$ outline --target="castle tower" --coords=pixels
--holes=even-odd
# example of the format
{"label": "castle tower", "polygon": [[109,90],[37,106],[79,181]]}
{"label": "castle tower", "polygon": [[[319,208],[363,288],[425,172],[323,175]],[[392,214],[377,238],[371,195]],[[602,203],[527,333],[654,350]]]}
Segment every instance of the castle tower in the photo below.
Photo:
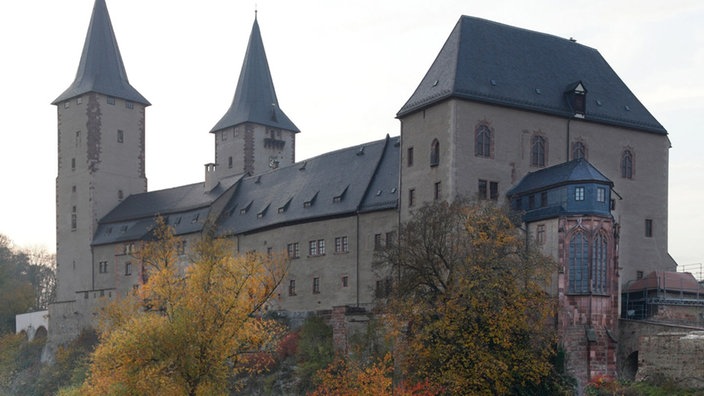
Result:
{"label": "castle tower", "polygon": [[279,107],[262,40],[256,15],[232,104],[220,121],[211,129],[215,139],[215,171],[217,179],[243,173],[256,174],[281,166],[295,163],[295,135],[300,131]]}
{"label": "castle tower", "polygon": [[[106,5],[104,0],[96,0],[75,80],[53,103],[58,108],[58,173],[56,181],[57,273],[57,301],[51,314],[52,331],[61,332],[59,318],[82,311],[78,307],[94,288],[91,243],[99,219],[130,194],[145,192],[148,188],[145,173],[145,108],[151,104],[129,84]],[[76,331],[75,323],[72,331]]]}

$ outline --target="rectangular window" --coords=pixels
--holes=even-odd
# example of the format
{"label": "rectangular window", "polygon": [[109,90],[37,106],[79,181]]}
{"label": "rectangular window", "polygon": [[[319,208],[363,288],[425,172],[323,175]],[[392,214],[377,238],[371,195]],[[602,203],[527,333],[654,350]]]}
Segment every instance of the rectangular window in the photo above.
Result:
{"label": "rectangular window", "polygon": [[616,205],[616,201],[615,199],[611,199],[610,202],[610,210],[615,210]]}
{"label": "rectangular window", "polygon": [[487,199],[488,193],[488,184],[487,180],[479,179],[478,182],[478,199],[483,200]]}
{"label": "rectangular window", "polygon": [[392,232],[387,232],[385,235],[385,242],[387,247],[392,246],[394,245],[395,239],[395,232],[391,231]]}
{"label": "rectangular window", "polygon": [[335,253],[347,253],[349,250],[348,242],[348,238],[347,236],[343,236],[341,237],[336,237],[335,240]]}
{"label": "rectangular window", "polygon": [[314,279],[313,277],[313,294],[319,294],[320,292],[320,282],[319,277],[315,277]]}
{"label": "rectangular window", "polygon": [[311,241],[309,241],[309,256],[316,256],[317,254],[317,241],[315,240]]}
{"label": "rectangular window", "polygon": [[644,272],[642,271],[637,271],[636,274],[636,279],[642,279],[644,275]]}
{"label": "rectangular window", "polygon": [[71,220],[71,228],[72,230],[76,230],[77,226],[77,210],[76,206],[74,206],[72,207]]}
{"label": "rectangular window", "polygon": [[289,288],[288,292],[289,296],[295,296],[296,294],[296,284],[295,280],[290,280],[289,283]]}
{"label": "rectangular window", "polygon": [[125,107],[128,109],[133,109],[134,107],[134,103],[129,101],[125,101]]}
{"label": "rectangular window", "polygon": [[434,185],[434,200],[439,200],[441,196],[441,182],[436,182]]}
{"label": "rectangular window", "polygon": [[123,130],[117,130],[117,142],[119,143],[123,143],[124,141],[124,134]]}
{"label": "rectangular window", "polygon": [[71,160],[71,170],[74,171],[75,171],[76,167],[76,160],[77,159],[73,158]]}
{"label": "rectangular window", "polygon": [[585,188],[583,187],[576,187],[575,190],[575,201],[583,201],[585,197]]}
{"label": "rectangular window", "polygon": [[408,205],[409,207],[413,207],[415,204],[415,190],[414,188],[410,188],[408,192],[408,201],[409,201]]}
{"label": "rectangular window", "polygon": [[185,255],[186,249],[187,241],[183,240],[176,242],[176,246],[177,254],[181,256]]}
{"label": "rectangular window", "polygon": [[126,262],[125,265],[125,275],[128,276],[132,275],[132,266],[131,262]]}
{"label": "rectangular window", "polygon": [[413,151],[413,147],[409,147],[407,150],[407,166],[409,167],[413,166],[413,160],[414,162],[413,156],[414,152]]}
{"label": "rectangular window", "polygon": [[109,96],[107,98],[107,104],[114,105],[115,103],[115,97]]}
{"label": "rectangular window", "polygon": [[541,192],[541,197],[540,195],[541,201],[541,207],[547,207],[548,205],[548,193],[546,192]]}
{"label": "rectangular window", "polygon": [[300,243],[296,242],[294,243],[290,243],[287,245],[288,257],[292,259],[299,258],[300,256],[299,244]]}
{"label": "rectangular window", "polygon": [[326,252],[325,247],[325,241],[324,239],[320,239],[319,241],[318,239],[318,255],[325,255]]}
{"label": "rectangular window", "polygon": [[234,157],[230,156],[228,158],[228,168],[233,168],[233,158]]}
{"label": "rectangular window", "polygon": [[382,248],[382,234],[379,233],[374,235],[374,249],[377,250],[381,250]]}
{"label": "rectangular window", "polygon": [[344,277],[343,275],[341,279],[342,283],[342,287],[344,288],[348,287],[349,282],[348,281],[348,277],[346,274]]}
{"label": "rectangular window", "polygon": [[499,194],[498,191],[498,182],[493,182],[493,181],[489,183],[490,191],[490,199],[497,202]]}
{"label": "rectangular window", "polygon": [[531,210],[535,208],[535,195],[531,195],[529,196],[528,209]]}
{"label": "rectangular window", "polygon": [[545,242],[545,225],[543,224],[539,224],[541,225],[537,225],[536,232],[536,240],[539,245],[543,245]]}
{"label": "rectangular window", "polygon": [[605,196],[606,198],[605,190],[606,192],[605,188],[599,187],[597,189],[597,201],[600,202],[605,202]]}
{"label": "rectangular window", "polygon": [[75,147],[79,147],[79,146],[81,142],[81,131],[76,131],[75,136]]}
{"label": "rectangular window", "polygon": [[108,271],[108,262],[106,261],[100,261],[99,264],[99,273],[107,273]]}
{"label": "rectangular window", "polygon": [[651,219],[645,219],[645,237],[652,237],[653,235],[653,220]]}
{"label": "rectangular window", "polygon": [[80,96],[76,98],[76,104],[80,105],[81,103],[82,105],[82,96],[81,98]]}

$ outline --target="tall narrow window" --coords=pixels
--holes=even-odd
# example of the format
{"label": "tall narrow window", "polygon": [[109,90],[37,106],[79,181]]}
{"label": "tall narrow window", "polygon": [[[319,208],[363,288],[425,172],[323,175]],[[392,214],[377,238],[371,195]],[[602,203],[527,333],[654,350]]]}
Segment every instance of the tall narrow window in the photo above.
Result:
{"label": "tall narrow window", "polygon": [[575,187],[575,201],[583,201],[585,198],[585,187]]}
{"label": "tall narrow window", "polygon": [[73,206],[72,208],[71,219],[71,230],[76,230],[77,226],[77,210],[76,206]]}
{"label": "tall narrow window", "polygon": [[653,220],[651,219],[645,219],[645,237],[647,237],[649,238],[653,236]]}
{"label": "tall narrow window", "polygon": [[545,242],[545,225],[543,224],[538,224],[536,228],[536,241],[539,245],[543,245]]}
{"label": "tall narrow window", "polygon": [[604,294],[607,290],[607,244],[606,237],[602,234],[598,234],[593,242],[591,262],[591,285],[593,293]]}
{"label": "tall narrow window", "polygon": [[415,189],[412,188],[408,190],[408,205],[409,207],[413,207],[415,204]]}
{"label": "tall narrow window", "polygon": [[546,163],[546,139],[542,136],[538,135],[534,135],[531,139],[531,166],[544,167]]}
{"label": "tall narrow window", "polygon": [[77,159],[73,158],[71,160],[71,170],[74,171],[75,171],[76,167],[76,160]]}
{"label": "tall narrow window", "polygon": [[117,142],[119,143],[123,143],[124,141],[124,131],[122,130],[117,130]]}
{"label": "tall narrow window", "polygon": [[374,249],[377,250],[381,250],[382,248],[382,234],[379,233],[374,235]]}
{"label": "tall narrow window", "polygon": [[309,256],[316,256],[317,254],[317,241],[315,240],[311,241],[309,241]]}
{"label": "tall narrow window", "polygon": [[228,167],[230,170],[233,166],[233,158],[234,157],[230,156],[228,158]]}
{"label": "tall narrow window", "polygon": [[634,172],[634,166],[633,155],[632,151],[627,149],[623,151],[621,161],[621,175],[623,178],[632,179]]}
{"label": "tall narrow window", "polygon": [[313,277],[313,294],[319,294],[320,292],[320,281],[319,277],[315,277],[314,279]]}
{"label": "tall narrow window", "polygon": [[572,155],[572,159],[582,159],[586,158],[586,150],[585,145],[581,142],[578,141],[573,143]]}
{"label": "tall narrow window", "polygon": [[477,127],[475,131],[475,156],[480,157],[491,158],[491,131],[487,125],[482,124]]}
{"label": "tall narrow window", "polygon": [[289,296],[295,296],[296,294],[296,284],[295,280],[290,280],[289,283],[289,288],[288,292]]}
{"label": "tall narrow window", "polygon": [[407,150],[407,166],[409,167],[413,166],[414,159],[413,157],[414,151],[413,147],[409,147]]}
{"label": "tall narrow window", "polygon": [[606,198],[606,192],[605,188],[601,187],[598,187],[597,190],[597,201],[600,202],[605,202]]}
{"label": "tall narrow window", "polygon": [[589,291],[589,279],[588,262],[589,251],[588,242],[583,233],[579,232],[572,237],[569,244],[569,272],[568,277],[569,285],[568,289],[570,293],[581,294],[587,294]]}
{"label": "tall narrow window", "polygon": [[430,166],[433,167],[439,165],[440,156],[440,152],[439,141],[436,139],[434,139],[431,144],[430,162]]}
{"label": "tall narrow window", "polygon": [[440,183],[439,181],[434,184],[434,200],[440,200],[441,196],[441,181]]}
{"label": "tall narrow window", "polygon": [[499,196],[498,189],[498,182],[493,182],[493,181],[489,183],[490,190],[489,188],[490,198],[492,200],[497,201]]}
{"label": "tall narrow window", "polygon": [[296,242],[294,243],[290,243],[287,245],[288,257],[292,259],[299,258],[300,256],[299,244],[300,243]]}
{"label": "tall narrow window", "polygon": [[125,265],[125,276],[129,276],[132,275],[132,263],[130,262],[126,262]]}
{"label": "tall narrow window", "polygon": [[478,182],[478,199],[483,200],[487,199],[488,189],[488,182],[487,180],[479,179]]}

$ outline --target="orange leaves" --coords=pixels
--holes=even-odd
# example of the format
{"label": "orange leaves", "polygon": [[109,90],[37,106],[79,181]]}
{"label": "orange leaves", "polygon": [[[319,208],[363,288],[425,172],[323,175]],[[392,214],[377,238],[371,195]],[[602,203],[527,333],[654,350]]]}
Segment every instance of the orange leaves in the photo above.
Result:
{"label": "orange leaves", "polygon": [[282,330],[278,323],[260,318],[260,310],[285,274],[286,262],[252,254],[233,256],[234,249],[228,241],[204,239],[194,245],[193,260],[186,268],[181,267],[175,250],[178,243],[164,223],[154,232],[163,239],[142,247],[139,254],[148,273],[147,280],[135,297],[128,297],[106,308],[101,342],[94,354],[90,375],[82,391],[87,394],[225,394],[229,378],[243,371],[258,372],[270,366],[264,361],[274,352]]}

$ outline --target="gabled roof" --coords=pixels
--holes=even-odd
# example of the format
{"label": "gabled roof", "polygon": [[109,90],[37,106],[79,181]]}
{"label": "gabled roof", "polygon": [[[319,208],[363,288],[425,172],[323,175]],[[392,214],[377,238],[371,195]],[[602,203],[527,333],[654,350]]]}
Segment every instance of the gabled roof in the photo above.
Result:
{"label": "gabled roof", "polygon": [[137,90],[130,85],[114,33],[106,5],[104,0],[96,0],[94,6],[83,50],[75,80],[68,89],[51,103],[56,104],[65,100],[90,92],[95,92],[106,95],[111,96],[146,105],[151,105]]}
{"label": "gabled roof", "polygon": [[219,130],[249,122],[296,132],[300,131],[280,108],[277,98],[264,48],[258,23],[255,17],[249,41],[232,104],[220,121],[212,128],[211,133]]}
{"label": "gabled roof", "polygon": [[458,98],[573,118],[574,114],[567,102],[565,92],[579,81],[588,92],[587,97],[585,120],[637,129],[666,135],[666,130],[646,109],[607,63],[597,50],[563,38],[510,26],[474,17],[462,16],[417,89],[396,115],[401,117],[448,98]]}
{"label": "gabled roof", "polygon": [[210,213],[211,205],[227,191],[232,188],[242,176],[234,176],[221,180],[219,184],[210,191],[206,191],[204,183],[197,183],[161,190],[131,195],[124,200],[116,207],[100,220],[92,244],[97,245],[127,241],[132,241],[147,238],[155,224],[155,219],[158,214],[169,219],[168,224],[173,227],[176,235],[201,232]]}
{"label": "gabled roof", "polygon": [[515,196],[562,185],[584,182],[594,182],[613,186],[613,182],[605,176],[585,159],[577,159],[529,173],[522,178],[519,183],[507,192],[507,197]]}
{"label": "gabled roof", "polygon": [[398,182],[398,137],[386,139],[335,151],[265,173],[246,178],[241,181],[218,221],[217,233],[221,235],[246,233],[261,229],[315,219],[350,215],[363,211],[392,209],[396,207]]}

